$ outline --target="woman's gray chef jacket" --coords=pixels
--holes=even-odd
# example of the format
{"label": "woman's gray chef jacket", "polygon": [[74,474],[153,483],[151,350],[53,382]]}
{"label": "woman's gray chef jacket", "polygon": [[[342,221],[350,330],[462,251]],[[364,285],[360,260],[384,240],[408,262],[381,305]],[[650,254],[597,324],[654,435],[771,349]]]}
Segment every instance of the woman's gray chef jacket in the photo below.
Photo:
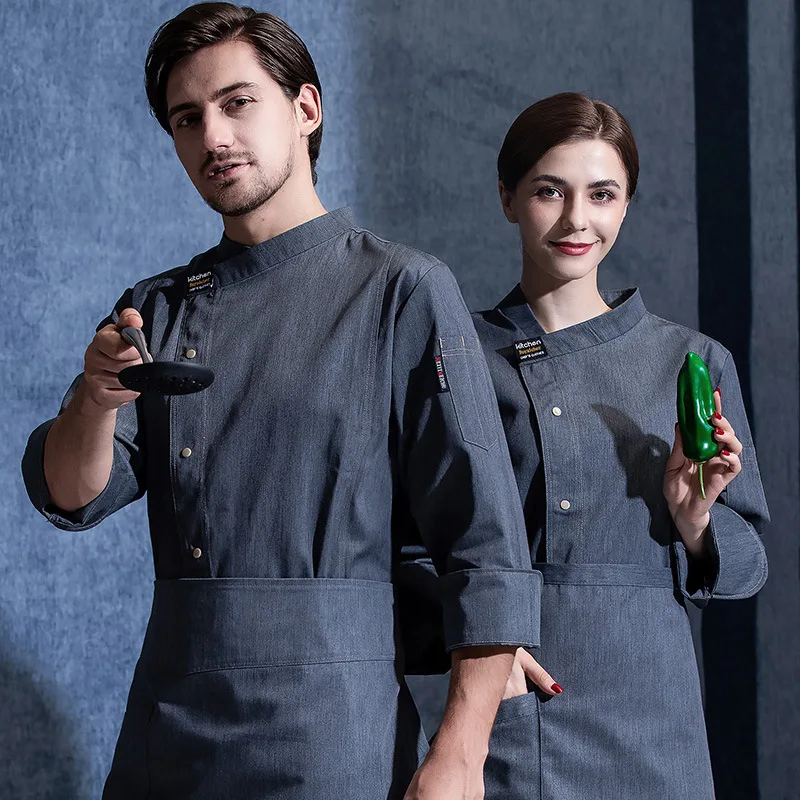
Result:
{"label": "woman's gray chef jacket", "polygon": [[[702,606],[711,598],[746,598],[759,591],[767,576],[767,561],[757,530],[769,517],[735,367],[730,354],[715,340],[647,313],[638,289],[603,293],[613,310],[583,323],[548,334],[539,326],[518,285],[496,308],[474,317],[492,377],[525,515],[533,567],[543,574],[541,643],[534,655],[565,689],[563,694],[544,700],[534,692],[501,702],[486,768],[487,800],[585,800],[590,797],[622,800],[712,800],[714,796],[696,661],[684,601]],[[674,439],[677,376],[688,350],[698,353],[708,365],[713,386],[721,386],[723,410],[743,445],[742,470],[711,509],[706,564],[690,562],[674,527],[662,490],[665,467]]]}
{"label": "woman's gray chef jacket", "polygon": [[[274,798],[278,800],[400,797],[425,748],[415,710],[402,678],[402,652],[395,647],[392,571],[401,545],[424,541],[439,571],[447,647],[537,643],[540,575],[530,571],[521,510],[488,374],[470,317],[450,271],[434,258],[358,229],[348,210],[336,210],[249,249],[224,240],[186,266],[141,282],[121,296],[111,320],[127,305],[140,309],[152,356],[211,366],[216,380],[207,391],[175,398],[144,395],[118,412],[111,479],[99,498],[72,514],[52,506],[42,472],[43,443],[52,420],[33,431],[22,465],[31,501],[53,524],[68,531],[85,530],[146,492],[156,577],[153,609],[104,797],[108,798]],[[81,379],[79,375],[63,402],[67,404]]]}

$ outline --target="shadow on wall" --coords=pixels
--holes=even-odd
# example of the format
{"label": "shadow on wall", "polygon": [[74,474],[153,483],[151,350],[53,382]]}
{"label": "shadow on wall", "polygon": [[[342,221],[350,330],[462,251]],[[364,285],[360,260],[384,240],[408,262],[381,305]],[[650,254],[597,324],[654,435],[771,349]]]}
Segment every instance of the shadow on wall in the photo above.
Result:
{"label": "shadow on wall", "polygon": [[[750,304],[741,300],[751,296],[751,206],[749,111],[748,0],[693,0],[697,200],[699,275],[699,330],[726,344],[736,362],[748,415],[752,423],[750,346],[752,322]],[[760,797],[758,773],[757,644],[756,618],[757,598],[747,600],[710,604],[703,613],[702,644],[706,694],[706,719],[717,800]],[[735,320],[719,310],[737,308]],[[719,237],[720,230],[737,232],[732,236]]]}
{"label": "shadow on wall", "polygon": [[76,751],[76,744],[79,740],[67,715],[60,710],[56,694],[32,673],[31,669],[12,655],[7,641],[5,637],[0,646],[0,706],[3,710],[0,726],[0,797],[17,800],[62,800],[82,797],[88,767],[82,754]]}

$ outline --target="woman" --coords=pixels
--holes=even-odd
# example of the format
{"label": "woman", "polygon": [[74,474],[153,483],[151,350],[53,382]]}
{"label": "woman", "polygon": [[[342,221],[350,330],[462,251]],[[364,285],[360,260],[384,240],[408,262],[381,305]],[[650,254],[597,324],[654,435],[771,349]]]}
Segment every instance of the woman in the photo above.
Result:
{"label": "woman", "polygon": [[[523,257],[521,282],[495,308],[474,316],[492,375],[525,512],[533,566],[543,573],[541,646],[534,657],[520,649],[497,717],[486,770],[486,798],[566,800],[714,798],[697,668],[685,602],[703,606],[711,597],[744,598],[758,591],[767,577],[766,557],[757,531],[768,515],[734,363],[723,346],[706,336],[648,313],[638,290],[598,291],[597,267],[612,248],[637,185],[638,157],[633,134],[623,116],[610,106],[578,94],[559,94],[532,105],[511,125],[498,159],[500,197],[506,218],[520,229]],[[715,387],[717,456],[704,466],[706,499],[702,499],[696,465],[684,457],[676,419],[676,378],[688,351],[697,352],[707,364]],[[541,691],[526,692],[526,675]]]}

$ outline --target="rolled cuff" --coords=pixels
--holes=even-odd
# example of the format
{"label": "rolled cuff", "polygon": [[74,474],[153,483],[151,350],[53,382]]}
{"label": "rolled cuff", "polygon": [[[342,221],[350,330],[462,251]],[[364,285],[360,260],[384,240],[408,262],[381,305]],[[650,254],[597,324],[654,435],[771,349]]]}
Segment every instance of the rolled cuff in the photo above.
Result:
{"label": "rolled cuff", "polygon": [[767,579],[768,569],[766,554],[760,537],[752,526],[737,512],[721,503],[715,503],[710,510],[710,524],[706,539],[706,556],[700,564],[692,562],[681,541],[675,541],[674,548],[680,591],[686,598],[699,607],[703,607],[713,597],[724,599],[742,599],[753,596],[761,589]]}
{"label": "rolled cuff", "polygon": [[47,434],[56,419],[51,419],[37,427],[30,436],[22,460],[22,475],[28,495],[34,507],[51,523],[58,528],[69,531],[81,531],[94,527],[120,506],[119,499],[128,482],[132,480],[131,491],[137,488],[135,479],[123,465],[127,466],[126,450],[118,441],[114,441],[114,463],[109,481],[103,491],[92,501],[83,507],[70,512],[60,509],[53,502],[44,476],[44,447]]}
{"label": "rolled cuff", "polygon": [[540,642],[541,593],[543,580],[540,572],[532,570],[498,570],[468,569],[440,576],[438,587],[442,605],[445,648],[448,652],[456,648],[471,646],[511,646],[538,647]]}

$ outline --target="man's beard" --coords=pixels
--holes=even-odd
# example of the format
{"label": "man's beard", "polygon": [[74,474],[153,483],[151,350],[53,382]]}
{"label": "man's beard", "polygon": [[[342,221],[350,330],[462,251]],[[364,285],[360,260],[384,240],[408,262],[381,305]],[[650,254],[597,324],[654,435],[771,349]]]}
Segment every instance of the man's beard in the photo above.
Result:
{"label": "man's beard", "polygon": [[235,178],[218,186],[214,195],[203,198],[210,208],[226,217],[237,217],[251,213],[269,201],[282,187],[292,173],[295,154],[291,153],[280,172],[270,180],[251,163],[251,168],[256,171],[249,184],[241,191],[227,192],[228,188],[234,186],[240,179]]}

